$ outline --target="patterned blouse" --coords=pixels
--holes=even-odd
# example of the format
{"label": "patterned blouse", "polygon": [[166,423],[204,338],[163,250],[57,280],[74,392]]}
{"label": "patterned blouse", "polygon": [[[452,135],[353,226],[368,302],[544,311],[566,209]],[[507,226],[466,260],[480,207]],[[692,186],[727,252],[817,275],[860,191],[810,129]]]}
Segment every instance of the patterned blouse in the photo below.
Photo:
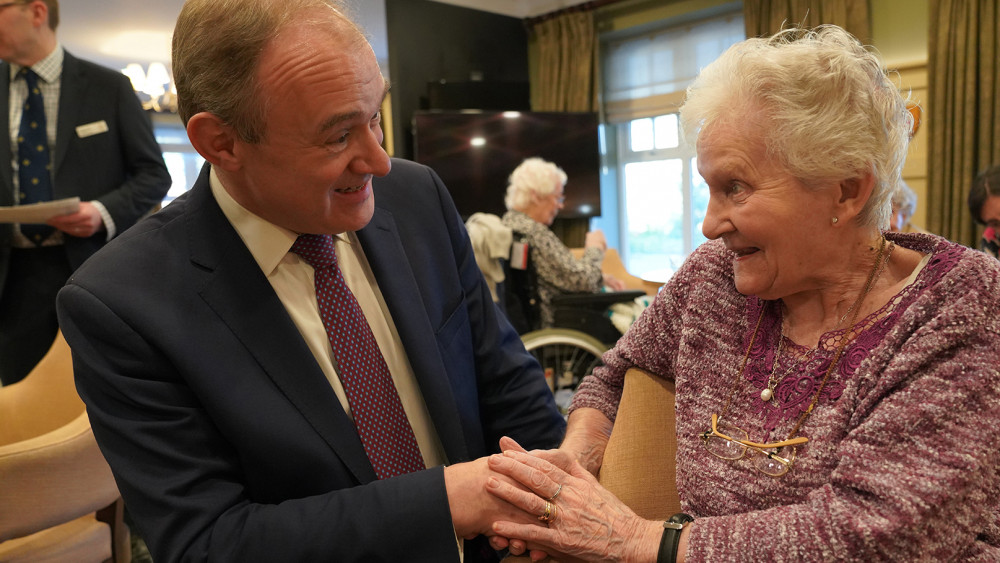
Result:
{"label": "patterned blouse", "polygon": [[[615,348],[605,355],[605,366],[583,381],[570,408],[593,407],[614,419],[626,369],[633,365],[676,382],[677,483],[683,509],[696,517],[687,553],[687,561],[939,561],[1000,561],[1000,449],[991,435],[1000,425],[1000,262],[934,235],[888,233],[886,238],[930,257],[910,283],[884,307],[858,322],[814,409],[796,434],[810,440],[796,451],[791,471],[776,479],[756,470],[751,459],[725,460],[708,453],[700,436],[732,396],[724,421],[746,430],[751,441],[783,441],[811,402],[844,333],[829,331],[813,353],[787,342],[775,366],[781,320],[778,304],[742,295],[735,290],[731,254],[719,241],[705,243],[689,258]],[[779,381],[769,402],[760,398],[773,369]],[[739,371],[749,347],[746,369]]]}
{"label": "patterned blouse", "polygon": [[508,211],[502,218],[503,224],[524,236],[529,244],[530,252],[530,259],[534,266],[538,279],[538,289],[541,302],[541,315],[543,327],[550,327],[553,322],[553,313],[550,302],[554,296],[567,293],[589,293],[599,291],[604,283],[601,268],[604,252],[597,248],[587,248],[580,259],[575,258],[571,252],[548,227],[535,221],[525,214],[517,211]]}

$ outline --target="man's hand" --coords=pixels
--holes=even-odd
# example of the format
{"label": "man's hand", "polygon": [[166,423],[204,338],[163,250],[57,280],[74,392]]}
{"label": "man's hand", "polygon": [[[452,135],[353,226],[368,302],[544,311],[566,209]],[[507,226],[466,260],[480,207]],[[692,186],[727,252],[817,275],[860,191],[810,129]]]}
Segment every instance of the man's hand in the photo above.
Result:
{"label": "man's hand", "polygon": [[100,213],[95,205],[90,202],[81,202],[78,212],[56,216],[48,220],[47,224],[64,232],[69,235],[84,238],[90,237],[104,228],[103,221]]}
{"label": "man's hand", "polygon": [[536,515],[527,514],[523,511],[487,492],[486,483],[492,477],[508,482],[519,488],[524,488],[508,477],[494,473],[488,468],[487,458],[481,458],[473,461],[449,466],[444,469],[445,482],[453,524],[458,536],[469,539],[481,534],[494,535],[490,528],[493,522],[499,520],[510,520],[525,524],[540,525]]}

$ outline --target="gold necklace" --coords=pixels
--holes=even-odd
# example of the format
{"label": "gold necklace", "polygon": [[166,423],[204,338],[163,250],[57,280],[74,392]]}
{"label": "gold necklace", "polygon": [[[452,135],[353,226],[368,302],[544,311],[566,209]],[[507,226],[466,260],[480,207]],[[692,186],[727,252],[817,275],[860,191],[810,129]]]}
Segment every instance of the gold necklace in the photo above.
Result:
{"label": "gold necklace", "polygon": [[[799,370],[804,366],[808,365],[813,355],[819,347],[811,348],[789,369],[780,377],[776,377],[778,361],[784,348],[785,334],[784,325],[782,321],[781,331],[777,348],[767,386],[760,392],[760,398],[766,402],[773,398],[775,389],[780,382],[791,373]],[[868,287],[867,283],[873,285],[881,276],[891,256],[894,246],[892,242],[888,242],[888,250],[882,258],[881,254],[885,246],[885,239],[883,238],[881,248],[874,264],[877,269],[873,279],[866,283],[867,290],[870,291],[871,287]],[[838,330],[847,318],[867,295],[867,291],[851,305],[832,330]]]}
{"label": "gold necklace", "polygon": [[[854,340],[849,331],[841,341],[821,382],[809,405],[799,418],[785,440],[792,439],[815,407],[824,388],[848,344]],[[876,282],[876,274],[880,274],[884,266],[882,262],[887,241],[883,235],[880,239],[879,250],[874,264],[863,289],[849,311],[853,313],[849,327],[854,327],[859,310],[858,306],[867,296]],[[729,396],[719,418],[723,418],[731,404],[732,399],[743,375],[766,308],[762,306],[749,343]]]}

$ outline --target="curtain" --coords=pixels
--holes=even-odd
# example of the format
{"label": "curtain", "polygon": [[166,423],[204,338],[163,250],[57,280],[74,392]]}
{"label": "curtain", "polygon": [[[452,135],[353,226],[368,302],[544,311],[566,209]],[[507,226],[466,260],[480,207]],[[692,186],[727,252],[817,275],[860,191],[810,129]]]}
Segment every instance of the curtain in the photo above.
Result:
{"label": "curtain", "polygon": [[533,27],[539,51],[539,80],[534,111],[588,112],[597,110],[596,81],[597,41],[592,10],[585,10],[558,15],[540,22]]}
{"label": "curtain", "polygon": [[971,246],[977,246],[981,233],[968,212],[967,196],[973,177],[991,165],[1000,164],[1000,30],[998,26],[999,11],[997,0],[931,0],[928,74],[930,115],[927,121],[929,138],[928,155],[928,229],[954,241]]}
{"label": "curtain", "polygon": [[821,24],[835,24],[845,29],[865,44],[871,44],[871,22],[869,0],[744,0],[744,18],[747,37],[770,36],[784,28],[795,27],[811,28]]}
{"label": "curtain", "polygon": [[[547,18],[533,26],[532,30],[536,35],[539,54],[539,82],[532,86],[536,89],[532,110],[537,111],[574,112],[597,111],[597,77],[598,43],[594,25],[593,10],[574,11]],[[551,230],[569,247],[582,247],[589,228],[589,220],[556,218]]]}

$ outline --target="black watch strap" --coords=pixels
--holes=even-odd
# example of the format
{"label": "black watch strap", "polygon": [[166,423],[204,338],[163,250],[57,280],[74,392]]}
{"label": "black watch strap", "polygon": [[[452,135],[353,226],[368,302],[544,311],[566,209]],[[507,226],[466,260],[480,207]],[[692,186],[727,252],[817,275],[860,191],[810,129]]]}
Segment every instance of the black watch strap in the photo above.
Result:
{"label": "black watch strap", "polygon": [[679,543],[681,531],[686,524],[695,521],[692,516],[682,513],[677,513],[672,516],[666,521],[663,524],[664,529],[657,557],[656,563],[676,563],[677,551]]}

